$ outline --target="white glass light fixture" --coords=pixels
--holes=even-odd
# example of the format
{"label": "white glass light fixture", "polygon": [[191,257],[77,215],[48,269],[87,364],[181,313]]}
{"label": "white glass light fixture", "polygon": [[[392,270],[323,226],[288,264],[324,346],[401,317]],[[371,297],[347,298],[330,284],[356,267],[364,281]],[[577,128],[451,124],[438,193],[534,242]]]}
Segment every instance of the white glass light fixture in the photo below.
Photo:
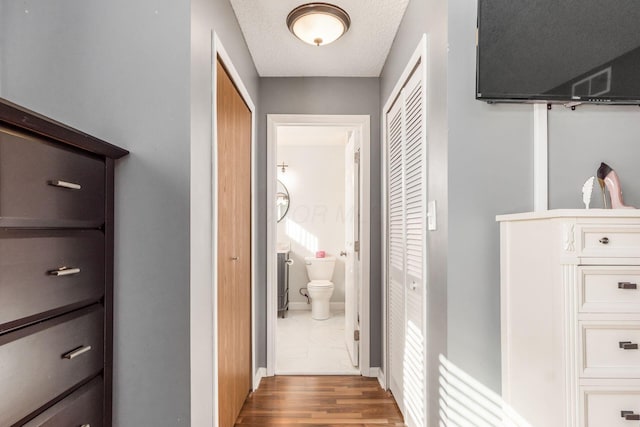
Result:
{"label": "white glass light fixture", "polygon": [[333,42],[342,36],[350,28],[350,17],[344,10],[334,5],[323,3],[309,3],[297,7],[288,14],[287,21],[287,25],[290,31],[299,39],[309,44],[319,46],[325,45]]}

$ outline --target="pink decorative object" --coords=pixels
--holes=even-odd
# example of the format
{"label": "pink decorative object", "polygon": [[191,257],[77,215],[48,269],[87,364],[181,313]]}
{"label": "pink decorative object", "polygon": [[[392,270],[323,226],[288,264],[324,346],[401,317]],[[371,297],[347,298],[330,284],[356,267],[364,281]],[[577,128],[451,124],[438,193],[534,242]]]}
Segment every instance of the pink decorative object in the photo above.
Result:
{"label": "pink decorative object", "polygon": [[317,251],[315,255],[317,259],[318,258],[324,258],[326,255],[325,251]]}
{"label": "pink decorative object", "polygon": [[609,191],[611,202],[611,209],[634,209],[634,207],[625,205],[623,199],[620,181],[616,172],[611,167],[604,163],[601,163],[601,165],[597,172],[597,177],[603,192],[604,203],[604,207],[607,207],[606,201],[605,188]]}

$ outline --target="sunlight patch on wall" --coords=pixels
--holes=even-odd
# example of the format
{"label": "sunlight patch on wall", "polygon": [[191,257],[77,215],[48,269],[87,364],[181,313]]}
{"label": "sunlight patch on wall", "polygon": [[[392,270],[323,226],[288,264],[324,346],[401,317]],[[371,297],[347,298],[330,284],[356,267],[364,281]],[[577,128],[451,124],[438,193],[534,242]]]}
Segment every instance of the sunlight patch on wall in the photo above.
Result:
{"label": "sunlight patch on wall", "polygon": [[533,427],[525,420],[497,394],[450,362],[445,356],[440,355],[440,427]]}
{"label": "sunlight patch on wall", "polygon": [[425,382],[424,355],[424,338],[421,329],[412,321],[408,319],[406,332],[403,369],[403,392],[404,406],[410,419],[409,425],[415,425],[419,426],[424,425],[425,403],[425,393],[424,386]]}
{"label": "sunlight patch on wall", "polygon": [[309,232],[304,228],[298,224],[288,218],[285,218],[285,231],[287,235],[294,241],[308,250],[311,254],[315,254],[318,249],[319,244],[318,237]]}

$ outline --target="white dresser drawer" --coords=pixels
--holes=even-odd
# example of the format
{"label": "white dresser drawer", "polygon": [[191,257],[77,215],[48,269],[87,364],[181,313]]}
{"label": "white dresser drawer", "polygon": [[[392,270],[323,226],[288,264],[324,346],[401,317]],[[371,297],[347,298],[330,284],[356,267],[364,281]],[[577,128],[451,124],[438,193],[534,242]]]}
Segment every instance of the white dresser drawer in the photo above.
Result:
{"label": "white dresser drawer", "polygon": [[580,341],[579,348],[581,352],[581,378],[640,378],[640,324],[635,321],[582,321],[580,325]]}
{"label": "white dresser drawer", "polygon": [[640,258],[640,226],[636,225],[579,225],[580,252],[582,256],[591,257],[623,257]]}
{"label": "white dresser drawer", "polygon": [[579,300],[580,304],[579,311],[583,313],[640,313],[640,266],[580,266],[578,270]]}
{"label": "white dresser drawer", "polygon": [[[581,417],[583,421],[581,424],[584,427],[634,427],[639,425],[640,421],[634,420],[634,415],[640,415],[640,387],[634,390],[629,388],[617,389],[615,386],[610,389],[604,388],[596,388],[592,389],[586,388],[582,388],[582,404]],[[623,412],[626,417],[622,416]]]}

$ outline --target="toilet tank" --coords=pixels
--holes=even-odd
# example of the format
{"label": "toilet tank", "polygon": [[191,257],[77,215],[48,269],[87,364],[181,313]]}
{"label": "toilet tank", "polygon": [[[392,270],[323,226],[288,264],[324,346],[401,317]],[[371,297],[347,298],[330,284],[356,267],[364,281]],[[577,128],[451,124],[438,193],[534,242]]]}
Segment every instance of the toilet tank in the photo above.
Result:
{"label": "toilet tank", "polygon": [[322,258],[310,257],[305,257],[305,262],[308,275],[310,280],[326,280],[331,281],[334,270],[336,258],[334,257],[326,257]]}

